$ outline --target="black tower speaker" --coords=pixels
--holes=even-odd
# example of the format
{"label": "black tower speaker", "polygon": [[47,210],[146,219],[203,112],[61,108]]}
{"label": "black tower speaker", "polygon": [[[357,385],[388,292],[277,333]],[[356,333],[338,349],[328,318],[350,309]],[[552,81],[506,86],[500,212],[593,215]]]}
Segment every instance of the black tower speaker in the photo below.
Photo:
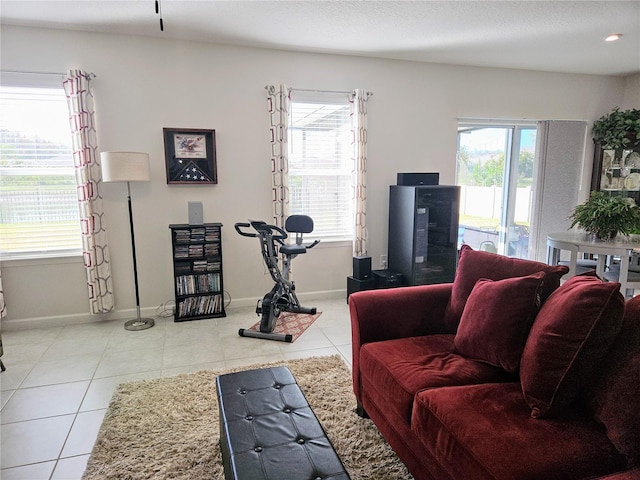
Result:
{"label": "black tower speaker", "polygon": [[366,280],[372,278],[371,257],[367,256],[353,256],[353,278],[360,280]]}

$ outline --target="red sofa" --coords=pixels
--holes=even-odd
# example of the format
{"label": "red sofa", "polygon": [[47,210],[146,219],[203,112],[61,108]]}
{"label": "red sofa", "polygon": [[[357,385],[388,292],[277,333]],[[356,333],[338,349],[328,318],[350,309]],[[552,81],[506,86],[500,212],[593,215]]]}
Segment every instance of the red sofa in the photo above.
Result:
{"label": "red sofa", "polygon": [[593,276],[576,276],[559,285],[566,268],[504,257],[463,247],[454,283],[357,292],[349,297],[353,347],[353,385],[360,415],[369,416],[416,480],[525,480],[606,478],[611,479],[640,479],[640,296],[625,303],[616,283],[606,283]]}

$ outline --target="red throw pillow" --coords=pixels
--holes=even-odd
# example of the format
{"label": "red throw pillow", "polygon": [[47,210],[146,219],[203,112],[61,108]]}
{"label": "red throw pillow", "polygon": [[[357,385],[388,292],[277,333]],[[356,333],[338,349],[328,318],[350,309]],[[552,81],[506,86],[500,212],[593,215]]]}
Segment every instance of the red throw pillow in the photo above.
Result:
{"label": "red throw pillow", "polygon": [[621,330],[606,356],[591,377],[592,384],[579,394],[586,399],[595,419],[605,427],[607,435],[615,447],[629,459],[629,465],[640,467],[640,396],[638,392],[638,378],[640,374],[640,296],[636,296],[625,303],[625,313]]}
{"label": "red throw pillow", "polygon": [[445,313],[445,323],[451,332],[455,332],[463,312],[467,300],[477,281],[481,278],[500,280],[513,277],[522,277],[541,271],[546,273],[541,290],[541,302],[545,301],[549,296],[560,284],[560,278],[570,270],[565,266],[552,266],[539,262],[508,257],[482,251],[475,251],[467,245],[462,245],[450,300]]}
{"label": "red throw pillow", "polygon": [[513,373],[518,371],[519,366],[526,339],[540,304],[540,291],[545,275],[542,271],[529,276],[512,278],[496,281],[485,279],[478,280],[466,303],[454,341],[455,351],[464,356],[500,367],[509,372]]}
{"label": "red throw pillow", "polygon": [[537,418],[556,413],[570,404],[575,398],[580,388],[586,385],[588,377],[607,352],[620,331],[624,312],[624,299],[619,290],[620,284],[616,282],[603,282],[594,276],[574,276],[559,287],[541,308],[533,324],[522,355],[520,373],[522,387],[525,400],[532,410],[532,417]]}

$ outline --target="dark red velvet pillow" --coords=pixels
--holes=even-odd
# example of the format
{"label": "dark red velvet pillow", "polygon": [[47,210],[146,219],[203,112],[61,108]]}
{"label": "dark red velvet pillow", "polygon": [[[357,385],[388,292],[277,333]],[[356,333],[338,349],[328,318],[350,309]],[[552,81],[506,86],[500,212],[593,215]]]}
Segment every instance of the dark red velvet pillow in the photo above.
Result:
{"label": "dark red velvet pillow", "polygon": [[512,373],[517,372],[524,346],[534,318],[540,305],[539,296],[545,273],[539,272],[529,276],[512,278],[496,281],[485,279],[478,280],[466,303],[454,341],[454,349],[461,355],[493,365]]}
{"label": "dark red velvet pillow", "polygon": [[640,373],[640,295],[626,302],[624,320],[620,332],[606,357],[593,373],[588,387],[582,393],[595,418],[604,425],[608,437],[618,450],[627,456],[630,467],[640,467],[640,396],[638,392]]}
{"label": "dark red velvet pillow", "polygon": [[588,377],[607,352],[620,331],[624,312],[624,299],[619,290],[620,284],[616,282],[603,282],[592,276],[575,276],[568,280],[553,293],[541,308],[533,324],[522,355],[520,371],[521,382],[525,399],[532,410],[532,417],[537,418],[555,413],[567,406],[574,400],[580,388],[586,385]]}
{"label": "dark red velvet pillow", "polygon": [[445,323],[453,332],[457,328],[467,300],[477,281],[482,278],[494,280],[500,280],[513,277],[522,277],[541,271],[546,273],[541,291],[541,299],[543,303],[560,284],[560,278],[570,270],[565,266],[551,266],[540,262],[511,258],[496,254],[480,251],[475,251],[467,245],[463,245],[460,254],[455,279],[453,284],[452,293],[444,318]]}

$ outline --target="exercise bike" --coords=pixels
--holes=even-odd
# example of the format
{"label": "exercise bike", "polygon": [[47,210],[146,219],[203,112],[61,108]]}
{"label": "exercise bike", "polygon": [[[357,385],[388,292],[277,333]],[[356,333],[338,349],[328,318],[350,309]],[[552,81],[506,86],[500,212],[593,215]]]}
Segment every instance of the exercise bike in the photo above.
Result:
{"label": "exercise bike", "polygon": [[[292,335],[288,334],[274,333],[277,317],[284,311],[296,313],[315,314],[318,309],[302,307],[295,293],[295,283],[289,279],[291,266],[291,262],[297,255],[304,254],[321,241],[317,240],[308,245],[303,245],[303,234],[313,232],[313,220],[307,215],[292,215],[287,218],[284,229],[277,226],[268,224],[263,221],[250,221],[250,223],[237,223],[233,226],[239,234],[246,237],[259,238],[264,261],[275,284],[271,290],[257,303],[256,314],[261,317],[260,326],[260,331],[245,329],[239,329],[239,336],[260,338],[288,342],[292,342]],[[295,244],[284,243],[288,236],[287,232],[296,234]],[[278,253],[282,254],[282,271],[279,266]],[[248,228],[253,228],[253,231],[247,231]]]}

